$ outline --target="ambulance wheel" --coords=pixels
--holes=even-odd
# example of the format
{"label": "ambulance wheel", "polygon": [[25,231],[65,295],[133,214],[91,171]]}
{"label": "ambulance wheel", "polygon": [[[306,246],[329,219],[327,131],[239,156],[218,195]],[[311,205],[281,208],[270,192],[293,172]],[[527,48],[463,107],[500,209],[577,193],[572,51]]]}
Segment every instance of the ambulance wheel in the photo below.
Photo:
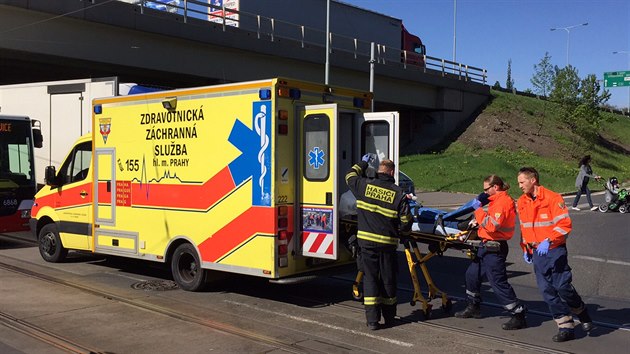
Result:
{"label": "ambulance wheel", "polygon": [[201,263],[195,248],[188,242],[177,247],[172,257],[171,265],[171,269],[174,280],[183,290],[190,291],[198,291],[203,290],[207,283],[208,272],[209,271],[201,268]]}
{"label": "ambulance wheel", "polygon": [[607,212],[609,208],[608,207],[608,203],[603,203],[605,204],[600,204],[598,208],[599,211],[603,213]]}
{"label": "ambulance wheel", "polygon": [[68,251],[67,249],[63,247],[57,228],[56,224],[51,223],[44,226],[40,231],[38,239],[38,243],[40,254],[44,260],[48,262],[57,263],[64,261],[67,255]]}
{"label": "ambulance wheel", "polygon": [[623,205],[619,207],[619,212],[622,213],[626,213],[630,210],[628,210],[628,206],[627,205]]}

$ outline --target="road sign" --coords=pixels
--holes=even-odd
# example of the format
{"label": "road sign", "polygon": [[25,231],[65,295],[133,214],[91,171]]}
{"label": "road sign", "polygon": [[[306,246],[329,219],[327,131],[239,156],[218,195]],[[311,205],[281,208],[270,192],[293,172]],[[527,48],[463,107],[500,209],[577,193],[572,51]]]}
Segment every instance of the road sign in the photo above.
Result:
{"label": "road sign", "polygon": [[630,71],[619,71],[615,72],[608,72],[604,73],[604,79],[605,87],[617,87],[630,86]]}

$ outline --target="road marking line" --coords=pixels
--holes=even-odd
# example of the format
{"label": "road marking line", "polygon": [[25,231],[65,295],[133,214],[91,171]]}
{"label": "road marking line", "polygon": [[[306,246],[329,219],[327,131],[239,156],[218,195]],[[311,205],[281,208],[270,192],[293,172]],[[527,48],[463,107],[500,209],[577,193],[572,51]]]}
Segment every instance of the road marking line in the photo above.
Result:
{"label": "road marking line", "polygon": [[224,302],[249,308],[258,311],[274,315],[278,315],[294,320],[317,325],[338,331],[340,331],[356,335],[359,335],[387,342],[393,344],[405,347],[413,347],[413,344],[401,341],[391,339],[362,332],[349,329],[328,324],[287,314],[266,310],[243,303],[238,302],[229,300],[224,300]]}
{"label": "road marking line", "polygon": [[595,257],[576,255],[573,256],[573,258],[588,260],[599,262],[606,263],[621,265],[630,266],[630,262],[621,261],[613,260],[609,260],[601,258]]}

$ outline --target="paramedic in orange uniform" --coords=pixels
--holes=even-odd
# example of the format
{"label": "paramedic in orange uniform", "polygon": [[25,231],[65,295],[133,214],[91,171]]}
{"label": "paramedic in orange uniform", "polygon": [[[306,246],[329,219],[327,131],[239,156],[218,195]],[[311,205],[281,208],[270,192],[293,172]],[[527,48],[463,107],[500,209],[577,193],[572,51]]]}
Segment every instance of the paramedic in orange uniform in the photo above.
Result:
{"label": "paramedic in orange uniform", "polygon": [[[510,312],[512,316],[510,320],[502,325],[503,330],[514,330],[527,327],[525,318],[526,310],[525,306],[521,304],[508,280],[506,269],[506,259],[509,251],[507,240],[511,239],[514,233],[516,213],[513,199],[507,193],[509,186],[498,175],[490,175],[484,179],[483,186],[484,192],[472,203],[475,210],[472,225],[478,225],[478,234],[483,243],[479,248],[475,258],[466,271],[466,292],[469,305],[462,311],[455,313],[457,318],[480,318],[481,288],[483,276],[487,278],[497,298],[503,307]],[[485,241],[497,241],[500,246],[499,250],[493,250],[485,247]],[[487,213],[481,206],[487,197],[489,201]]]}
{"label": "paramedic in orange uniform", "polygon": [[568,260],[566,241],[572,229],[572,223],[562,196],[540,185],[538,172],[533,167],[524,167],[519,170],[518,177],[518,184],[523,193],[516,204],[519,217],[522,237],[521,243],[524,253],[524,261],[533,265],[539,290],[560,330],[551,338],[555,342],[564,342],[575,338],[573,314],[577,316],[581,323],[582,328],[586,331],[590,331],[593,327],[591,319],[584,303],[572,284],[572,275]]}

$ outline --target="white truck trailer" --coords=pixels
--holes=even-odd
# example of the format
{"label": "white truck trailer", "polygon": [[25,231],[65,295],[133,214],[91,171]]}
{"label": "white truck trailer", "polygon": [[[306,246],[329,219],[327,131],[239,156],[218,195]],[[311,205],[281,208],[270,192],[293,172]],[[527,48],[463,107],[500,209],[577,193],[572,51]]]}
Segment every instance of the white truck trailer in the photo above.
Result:
{"label": "white truck trailer", "polygon": [[36,173],[38,185],[44,184],[43,167],[50,165],[58,165],[63,161],[72,145],[77,138],[91,131],[91,121],[92,117],[91,106],[92,99],[96,98],[125,95],[136,85],[132,84],[120,84],[117,77],[54,81],[5,85],[0,85],[0,114],[11,115],[28,116],[41,122],[41,130],[45,143],[43,147],[35,151],[35,167],[40,173]]}

